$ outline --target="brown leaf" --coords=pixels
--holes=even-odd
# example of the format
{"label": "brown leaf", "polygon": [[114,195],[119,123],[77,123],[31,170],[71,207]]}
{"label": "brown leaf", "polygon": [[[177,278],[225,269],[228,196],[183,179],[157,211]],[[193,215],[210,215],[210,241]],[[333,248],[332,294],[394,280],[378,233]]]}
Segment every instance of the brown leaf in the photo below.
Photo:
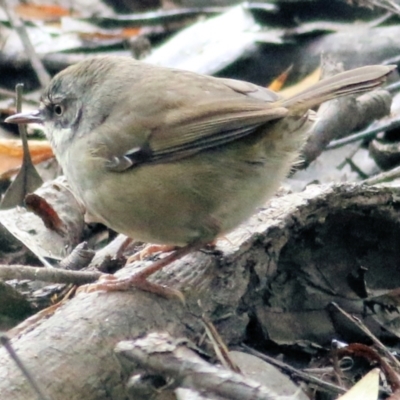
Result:
{"label": "brown leaf", "polygon": [[90,33],[86,32],[82,32],[78,34],[82,40],[99,42],[104,41],[115,39],[124,39],[138,36],[142,28],[125,28],[118,31],[113,31],[112,33],[106,32],[108,33],[102,32],[92,32]]}
{"label": "brown leaf", "polygon": [[61,17],[70,15],[70,11],[67,9],[57,5],[43,5],[31,3],[21,3],[15,7],[15,11],[18,15],[24,19],[49,20],[53,20],[61,18]]}
{"label": "brown leaf", "polygon": [[[0,179],[8,178],[16,173],[19,169],[22,163],[23,151],[22,142],[18,139],[0,139]],[[28,144],[33,163],[36,164],[54,157],[50,144],[46,141],[30,140]]]}

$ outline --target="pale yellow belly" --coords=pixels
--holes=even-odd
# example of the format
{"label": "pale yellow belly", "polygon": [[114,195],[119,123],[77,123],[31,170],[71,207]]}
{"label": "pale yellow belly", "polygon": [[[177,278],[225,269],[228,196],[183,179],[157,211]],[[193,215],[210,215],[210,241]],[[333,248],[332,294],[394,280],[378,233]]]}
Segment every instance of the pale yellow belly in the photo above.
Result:
{"label": "pale yellow belly", "polygon": [[209,242],[233,229],[247,218],[274,193],[289,170],[296,153],[294,147],[300,148],[299,139],[288,145],[287,141],[270,141],[262,139],[262,145],[256,141],[249,141],[248,145],[243,142],[226,145],[223,149],[204,152],[178,161],[160,164],[146,164],[121,172],[104,171],[96,175],[89,188],[86,179],[86,187],[80,189],[83,199],[91,213],[99,220],[118,232],[123,233],[135,239],[155,243],[177,245],[183,245],[197,241]]}

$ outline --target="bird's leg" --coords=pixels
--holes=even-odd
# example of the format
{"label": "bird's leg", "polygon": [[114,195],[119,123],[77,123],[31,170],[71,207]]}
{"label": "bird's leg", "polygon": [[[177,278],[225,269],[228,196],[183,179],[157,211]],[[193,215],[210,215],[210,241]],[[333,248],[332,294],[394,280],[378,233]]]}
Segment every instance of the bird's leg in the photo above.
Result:
{"label": "bird's leg", "polygon": [[82,286],[78,290],[78,292],[90,292],[102,290],[105,291],[125,291],[134,287],[145,291],[154,293],[166,298],[177,297],[183,300],[183,296],[180,291],[161,285],[153,283],[148,281],[147,278],[164,267],[173,262],[194,251],[199,249],[204,246],[204,242],[196,242],[179,248],[167,256],[157,261],[125,278],[117,278],[111,275],[106,275],[96,283]]}

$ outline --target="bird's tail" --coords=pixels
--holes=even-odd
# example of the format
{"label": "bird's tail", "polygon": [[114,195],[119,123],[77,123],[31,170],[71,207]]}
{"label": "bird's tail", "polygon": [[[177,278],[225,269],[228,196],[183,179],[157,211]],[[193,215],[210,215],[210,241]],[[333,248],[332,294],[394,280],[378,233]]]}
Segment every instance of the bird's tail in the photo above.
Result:
{"label": "bird's tail", "polygon": [[359,93],[371,90],[380,86],[385,82],[386,78],[396,67],[395,65],[375,65],[371,66],[366,66],[343,72],[331,77],[322,80],[303,91],[287,99],[283,100],[282,105],[289,109],[289,115],[303,115],[308,109],[313,108],[326,101],[349,94]]}

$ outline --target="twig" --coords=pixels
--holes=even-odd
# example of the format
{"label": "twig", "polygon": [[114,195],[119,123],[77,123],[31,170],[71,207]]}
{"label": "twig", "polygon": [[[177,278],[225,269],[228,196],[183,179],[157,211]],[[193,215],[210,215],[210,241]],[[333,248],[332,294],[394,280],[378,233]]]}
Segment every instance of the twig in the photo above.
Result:
{"label": "twig", "polygon": [[38,267],[19,265],[0,265],[0,279],[5,280],[17,279],[21,280],[23,279],[38,280],[47,282],[62,283],[80,285],[92,283],[99,279],[102,273],[98,272],[64,270],[56,268]]}
{"label": "twig", "polygon": [[[36,169],[33,163],[29,149],[27,136],[26,125],[24,124],[18,124],[19,133],[21,138],[23,151],[22,165],[16,177],[7,190],[2,199],[0,206],[3,209],[11,208],[23,204],[26,194],[34,191],[42,185],[43,181]],[[17,112],[22,112],[22,104],[23,84],[19,83],[16,86],[16,106]]]}
{"label": "twig", "polygon": [[[38,107],[39,104],[38,97],[40,97],[35,94],[37,93],[28,93],[30,94],[22,95],[21,97],[23,101],[36,107]],[[15,95],[15,91],[9,90],[4,88],[0,88],[0,96],[9,97],[14,97]],[[16,108],[12,108],[10,107],[11,114],[17,113],[16,112]]]}
{"label": "twig", "polygon": [[394,2],[390,0],[368,0],[370,1],[372,5],[385,9],[393,13],[400,15],[400,7]]}
{"label": "twig", "polygon": [[82,242],[75,247],[71,253],[62,260],[61,260],[58,267],[67,270],[81,270],[89,265],[95,255],[94,250],[88,248],[87,242]]}
{"label": "twig", "polygon": [[317,120],[312,129],[306,145],[302,150],[303,166],[307,166],[311,162],[317,158],[324,150],[332,147],[332,143],[339,137],[345,137],[361,127],[368,126],[373,120],[379,120],[390,113],[390,109],[392,101],[392,96],[385,90],[378,90],[364,94],[356,99],[354,96],[347,96],[328,103],[322,104],[317,113]]}
{"label": "twig", "polygon": [[277,400],[281,397],[264,386],[250,379],[226,369],[211,365],[202,359],[195,353],[182,344],[182,340],[176,340],[165,333],[152,333],[141,339],[119,342],[115,349],[118,356],[123,358],[124,362],[130,361],[145,366],[147,370],[152,370],[156,373],[172,377],[178,386],[192,389],[209,394],[214,394],[232,400],[252,399],[257,400]]}
{"label": "twig", "polygon": [[370,338],[377,347],[385,354],[387,358],[391,360],[398,369],[400,369],[400,363],[394,356],[372,332],[356,317],[349,314],[345,311],[336,303],[332,302],[330,305],[344,316],[361,330],[366,336]]}
{"label": "twig", "polygon": [[43,65],[41,60],[37,55],[26,30],[25,26],[21,20],[15,14],[10,8],[7,3],[7,0],[0,0],[0,4],[4,10],[11,24],[16,31],[20,38],[26,53],[30,60],[32,66],[42,87],[46,87],[50,81],[50,76],[47,72]]}
{"label": "twig", "polygon": [[373,124],[373,126],[369,127],[362,131],[352,135],[348,136],[345,138],[332,141],[326,148],[326,150],[335,149],[360,140],[365,139],[370,139],[374,137],[379,133],[385,131],[394,129],[400,127],[400,116],[396,116],[387,120],[383,123]]}
{"label": "twig", "polygon": [[370,185],[375,185],[375,184],[387,182],[392,181],[400,177],[400,166],[398,167],[392,169],[392,170],[384,172],[369,178],[362,181],[363,184]]}
{"label": "twig", "polygon": [[[23,151],[23,164],[25,164],[25,169],[28,165],[32,168],[34,168],[29,149],[26,127],[26,124],[18,124],[18,127],[22,143]],[[23,84],[19,83],[16,86],[17,109],[17,113],[22,111],[22,106]],[[43,182],[38,174],[38,176],[42,184]]]}
{"label": "twig", "polygon": [[240,345],[248,352],[273,365],[281,369],[286,372],[292,376],[296,376],[304,381],[314,385],[318,387],[322,390],[329,393],[338,394],[344,394],[347,390],[340,387],[331,383],[324,381],[309,374],[292,367],[287,364],[277,360],[264,354],[259,352],[248,346],[244,344]]}
{"label": "twig", "polygon": [[[385,88],[390,94],[397,93],[400,89],[400,81],[397,81],[387,86]],[[400,62],[400,56],[396,56],[396,58],[386,60],[385,64],[393,64],[389,61],[393,59],[393,63],[396,64],[399,62]]]}
{"label": "twig", "polygon": [[229,355],[229,351],[227,347],[222,338],[213,324],[203,313],[202,318],[202,323],[205,329],[207,335],[213,346],[215,352],[221,364],[226,368],[232,371],[240,374],[241,373],[240,369],[234,362]]}
{"label": "twig", "polygon": [[9,338],[4,334],[0,334],[0,341],[10,356],[16,364],[28,381],[32,388],[39,397],[39,400],[49,400],[43,393],[43,392],[38,384],[17,354],[11,344]]}
{"label": "twig", "polygon": [[89,265],[88,269],[95,269],[101,272],[107,272],[111,269],[113,270],[118,269],[124,265],[126,261],[126,257],[123,255],[125,250],[130,246],[135,246],[138,242],[132,240],[124,235],[120,234],[104,247],[97,251]]}

